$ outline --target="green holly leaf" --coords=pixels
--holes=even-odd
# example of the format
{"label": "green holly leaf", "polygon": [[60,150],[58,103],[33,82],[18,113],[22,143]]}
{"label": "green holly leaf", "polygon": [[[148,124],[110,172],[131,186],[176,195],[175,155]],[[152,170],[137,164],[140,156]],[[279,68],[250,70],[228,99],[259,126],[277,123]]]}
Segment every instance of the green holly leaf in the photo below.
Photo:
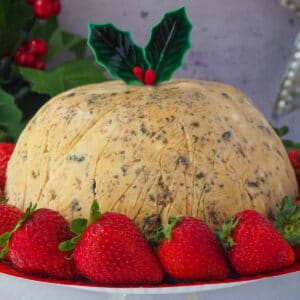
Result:
{"label": "green holly leaf", "polygon": [[0,58],[3,54],[8,48],[13,48],[18,40],[19,40],[23,30],[24,25],[25,25],[27,20],[33,15],[32,8],[26,1],[22,0],[1,0],[0,3]]}
{"label": "green holly leaf", "polygon": [[56,68],[52,70],[48,71],[42,71],[29,68],[19,68],[20,72],[24,79],[32,83],[32,90],[38,93],[47,94],[53,97],[54,96],[69,89],[82,85],[92,83],[101,82],[105,80],[104,74],[104,70],[98,66],[94,66],[92,58],[87,58],[83,60],[79,60],[69,61],[62,64]]}
{"label": "green holly leaf", "polygon": [[110,23],[108,24],[89,24],[89,33],[88,44],[92,49],[98,63],[99,63],[109,70],[110,74],[114,77],[119,78],[130,84],[142,84],[134,75],[132,70],[136,66],[138,66],[145,70],[149,67],[144,56],[143,49],[134,43],[129,32],[122,31],[114,26],[114,25]]}
{"label": "green holly leaf", "polygon": [[22,117],[22,113],[16,105],[13,96],[9,94],[0,87],[0,131],[13,139],[15,142],[18,137],[22,129],[22,125],[21,123]]}
{"label": "green holly leaf", "polygon": [[156,72],[156,83],[171,79],[172,74],[182,65],[184,55],[190,47],[190,43],[189,38],[192,26],[186,14],[185,8],[183,7],[179,9],[165,14],[161,22],[152,29],[151,37],[145,49],[146,58],[150,64],[150,67]]}

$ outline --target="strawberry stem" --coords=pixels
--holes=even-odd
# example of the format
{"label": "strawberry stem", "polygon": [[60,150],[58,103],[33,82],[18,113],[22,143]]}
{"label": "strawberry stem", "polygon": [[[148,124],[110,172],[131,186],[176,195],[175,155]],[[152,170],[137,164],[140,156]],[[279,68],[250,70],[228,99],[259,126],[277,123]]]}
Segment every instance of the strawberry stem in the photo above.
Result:
{"label": "strawberry stem", "polygon": [[291,198],[286,196],[282,201],[281,207],[276,209],[274,216],[275,221],[273,223],[277,229],[288,242],[292,246],[300,244],[300,204],[295,204]]}
{"label": "strawberry stem", "polygon": [[[58,247],[60,251],[69,251],[73,250],[80,241],[82,237],[83,232],[84,232],[88,225],[88,220],[84,218],[80,218],[73,220],[70,225],[70,230],[76,235],[70,239],[60,243]],[[93,223],[97,221],[101,216],[101,214],[99,204],[96,199],[94,200],[91,206],[90,213],[90,223]]]}
{"label": "strawberry stem", "polygon": [[172,231],[175,226],[181,221],[182,217],[183,216],[179,216],[175,217],[170,217],[169,220],[168,224],[159,228],[156,233],[156,239],[159,241],[161,241],[165,239],[172,240]]}
{"label": "strawberry stem", "polygon": [[100,207],[98,201],[95,199],[92,204],[90,211],[90,222],[93,223],[98,220],[101,216]]}
{"label": "strawberry stem", "polygon": [[235,244],[233,239],[232,237],[232,233],[238,224],[239,223],[239,219],[238,217],[235,221],[234,217],[232,217],[224,222],[220,230],[215,230],[215,234],[217,238],[222,246],[225,252]]}

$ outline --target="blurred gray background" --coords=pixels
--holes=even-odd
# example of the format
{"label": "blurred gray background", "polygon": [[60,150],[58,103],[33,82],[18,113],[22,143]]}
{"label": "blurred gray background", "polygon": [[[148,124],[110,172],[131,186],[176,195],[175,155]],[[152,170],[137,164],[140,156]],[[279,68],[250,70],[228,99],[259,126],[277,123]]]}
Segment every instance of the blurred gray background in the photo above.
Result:
{"label": "blurred gray background", "polygon": [[300,134],[298,130],[300,123],[300,109],[278,120],[272,118],[272,111],[274,103],[293,45],[296,34],[300,28],[300,19],[279,4],[278,0],[188,0],[182,1],[172,0],[62,0],[63,9],[59,19],[64,30],[76,33],[82,36],[87,37],[87,24],[91,22],[95,23],[112,22],[123,29],[131,32],[136,42],[142,46],[146,44],[151,27],[158,22],[166,11],[185,5],[189,16],[194,26],[191,39],[193,48],[187,54],[183,68],[178,71],[174,76],[200,79],[220,81],[233,85],[240,89],[252,99],[258,108],[262,111],[273,126],[290,125],[290,132],[289,137],[300,142]]}

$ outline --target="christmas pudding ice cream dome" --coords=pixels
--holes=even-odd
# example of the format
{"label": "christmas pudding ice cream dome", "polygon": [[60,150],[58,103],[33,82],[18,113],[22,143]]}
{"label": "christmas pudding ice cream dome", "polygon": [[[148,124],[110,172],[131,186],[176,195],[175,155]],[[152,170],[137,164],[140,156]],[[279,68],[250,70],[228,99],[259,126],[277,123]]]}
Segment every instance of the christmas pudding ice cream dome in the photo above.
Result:
{"label": "christmas pudding ice cream dome", "polygon": [[30,122],[20,137],[8,166],[6,191],[11,203],[23,209],[31,202],[37,203],[39,207],[48,207],[59,211],[69,220],[79,216],[88,217],[92,200],[98,199],[102,211],[114,211],[123,213],[132,218],[144,233],[148,233],[167,221],[168,217],[180,214],[199,217],[213,227],[219,226],[225,219],[244,209],[252,208],[266,216],[285,195],[295,198],[297,194],[296,179],[285,150],[279,138],[265,119],[244,94],[229,86],[221,83],[187,80],[173,80],[155,87],[129,86],[120,81],[114,81],[80,87],[59,95],[46,104]]}
{"label": "christmas pudding ice cream dome", "polygon": [[95,198],[99,201],[102,212],[110,211],[121,212],[132,218],[147,237],[171,216],[184,215],[199,217],[213,228],[218,227],[224,220],[245,209],[253,209],[266,215],[287,195],[295,199],[298,193],[295,175],[281,141],[267,121],[246,96],[235,88],[221,83],[191,80],[174,80],[156,85],[160,82],[168,79],[181,62],[184,54],[189,45],[188,38],[191,27],[182,9],[166,15],[159,25],[153,28],[152,35],[148,44],[144,50],[134,44],[127,32],[122,32],[110,24],[91,25],[89,41],[99,62],[106,66],[113,76],[123,79],[127,84],[142,83],[150,86],[127,85],[120,80],[80,87],[56,96],[38,111],[22,133],[8,166],[6,190],[10,203],[24,209],[32,202],[41,207],[47,207],[59,211],[69,220],[79,217],[88,217],[91,204]]}

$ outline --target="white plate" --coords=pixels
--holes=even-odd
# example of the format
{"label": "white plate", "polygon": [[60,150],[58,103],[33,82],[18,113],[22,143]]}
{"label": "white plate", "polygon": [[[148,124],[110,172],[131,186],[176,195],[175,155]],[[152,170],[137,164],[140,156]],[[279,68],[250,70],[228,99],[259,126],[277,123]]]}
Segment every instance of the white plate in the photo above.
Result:
{"label": "white plate", "polygon": [[62,283],[58,281],[45,282],[45,280],[34,277],[19,277],[21,274],[7,274],[0,269],[0,300],[55,300],[57,299],[70,300],[152,300],[156,299],[163,300],[214,300],[218,299],[227,300],[241,300],[266,300],[270,299],[275,300],[295,300],[300,299],[300,270],[292,270],[284,274],[275,274],[265,277],[225,283],[212,283],[195,285],[156,287],[114,288],[73,284],[70,282]]}

